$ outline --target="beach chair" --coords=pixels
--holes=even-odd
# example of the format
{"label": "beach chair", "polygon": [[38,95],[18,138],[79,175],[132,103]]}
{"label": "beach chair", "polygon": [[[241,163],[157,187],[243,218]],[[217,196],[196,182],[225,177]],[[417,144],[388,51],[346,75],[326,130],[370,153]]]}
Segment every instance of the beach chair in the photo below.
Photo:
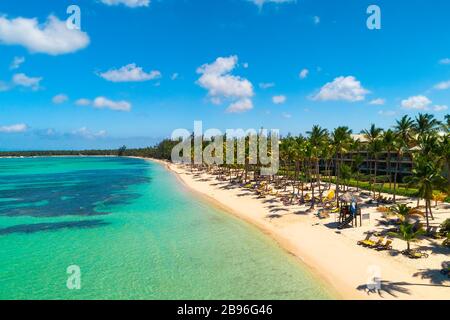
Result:
{"label": "beach chair", "polygon": [[362,240],[357,242],[358,245],[362,245],[363,243],[364,242],[369,240],[372,236],[372,234],[368,233],[366,236],[366,238]]}
{"label": "beach chair", "polygon": [[420,250],[405,250],[401,253],[412,259],[416,259],[427,258],[430,256],[427,253],[419,251]]}
{"label": "beach chair", "polygon": [[322,198],[322,202],[328,202],[333,201],[334,197],[335,197],[335,193],[333,189],[332,191],[329,192],[327,196]]}
{"label": "beach chair", "polygon": [[392,244],[393,240],[391,239],[387,239],[386,243],[382,244],[377,247],[376,248],[377,252],[378,251],[392,250]]}
{"label": "beach chair", "polygon": [[374,248],[380,245],[384,241],[384,237],[379,237],[373,236],[369,238],[369,239],[361,241],[361,242],[357,244],[359,244],[365,247]]}
{"label": "beach chair", "polygon": [[439,226],[431,226],[427,228],[426,233],[426,234],[435,239],[441,239],[442,237],[439,232]]}
{"label": "beach chair", "polygon": [[331,213],[339,213],[340,209],[341,208],[337,207],[337,203],[335,208],[331,210]]}

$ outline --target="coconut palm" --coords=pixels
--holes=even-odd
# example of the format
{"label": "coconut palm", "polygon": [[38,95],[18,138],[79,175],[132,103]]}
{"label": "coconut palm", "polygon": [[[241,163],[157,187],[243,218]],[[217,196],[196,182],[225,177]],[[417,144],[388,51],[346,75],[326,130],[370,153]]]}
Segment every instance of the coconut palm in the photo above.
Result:
{"label": "coconut palm", "polygon": [[382,137],[383,146],[384,148],[387,153],[386,173],[388,174],[389,178],[389,188],[393,187],[392,186],[391,158],[391,154],[395,148],[396,140],[396,136],[394,132],[390,129],[386,130],[388,131],[385,131]]}
{"label": "coconut palm", "polygon": [[438,144],[438,154],[442,163],[442,167],[444,168],[445,174],[447,178],[447,194],[450,194],[450,134],[445,134],[440,140]]}
{"label": "coconut palm", "polygon": [[396,132],[400,139],[404,142],[406,146],[410,147],[412,142],[414,138],[414,122],[409,116],[405,115],[401,118],[401,119],[396,121],[396,125],[394,127],[395,132]]}
{"label": "coconut palm", "polygon": [[428,134],[432,132],[436,132],[438,130],[441,123],[437,120],[435,119],[433,115],[429,114],[424,114],[420,113],[415,119],[414,128],[419,137],[423,135]]}
{"label": "coconut palm", "polygon": [[407,221],[410,217],[415,216],[423,216],[422,212],[416,208],[412,208],[408,206],[405,204],[398,204],[396,205],[391,207],[389,210],[399,218],[401,222],[403,222]]}
{"label": "coconut palm", "polygon": [[400,119],[396,121],[394,128],[396,135],[396,140],[394,143],[394,148],[396,152],[396,165],[394,175],[394,187],[393,198],[394,202],[396,201],[397,187],[398,187],[397,183],[401,159],[403,159],[404,153],[409,151],[409,149],[413,146],[414,136],[414,122],[409,116],[405,115]]}
{"label": "coconut palm", "polygon": [[361,132],[368,141],[368,151],[370,167],[369,168],[369,174],[372,175],[372,169],[374,164],[374,170],[373,179],[370,180],[371,187],[375,197],[375,191],[372,186],[376,184],[377,174],[377,170],[378,156],[382,149],[382,143],[381,138],[383,130],[375,126],[375,124],[372,124],[369,130],[366,129]]}
{"label": "coconut palm", "polygon": [[343,154],[347,152],[349,148],[350,144],[352,140],[351,135],[352,131],[346,126],[343,126],[335,128],[331,135],[331,142],[333,146],[335,155],[335,165],[336,187],[335,195],[336,199],[338,208],[339,206],[339,183],[340,185],[339,176],[340,168],[343,162]]}
{"label": "coconut palm", "polygon": [[388,233],[391,235],[399,238],[403,240],[407,243],[407,253],[411,252],[410,243],[417,240],[417,239],[420,235],[424,234],[424,232],[421,227],[417,227],[417,224],[410,223],[406,221],[404,221],[400,226],[398,232],[394,232]]}
{"label": "coconut palm", "polygon": [[[309,142],[311,150],[311,162],[314,166],[314,171],[315,181],[317,182],[319,190],[318,190],[320,195],[321,191],[321,187],[320,168],[320,158],[322,154],[322,150],[328,139],[328,130],[324,129],[317,125],[314,125],[312,130],[307,132],[309,138]],[[314,199],[313,202],[314,204]]]}
{"label": "coconut palm", "polygon": [[433,197],[433,190],[436,188],[442,188],[442,187],[446,181],[442,175],[441,176],[441,171],[436,162],[431,159],[428,159],[426,156],[418,155],[414,159],[415,165],[412,171],[412,175],[409,180],[409,183],[415,185],[419,190],[418,195],[425,200],[425,211],[427,230],[429,226],[429,217],[434,218],[431,209],[431,201]]}

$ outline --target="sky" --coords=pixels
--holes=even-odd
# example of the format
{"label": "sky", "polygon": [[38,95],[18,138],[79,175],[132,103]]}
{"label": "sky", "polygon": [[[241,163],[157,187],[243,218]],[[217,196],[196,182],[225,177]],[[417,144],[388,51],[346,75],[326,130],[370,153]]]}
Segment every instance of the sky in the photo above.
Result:
{"label": "sky", "polygon": [[[304,133],[316,123],[331,130],[339,125],[347,125],[356,133],[373,123],[388,129],[404,114],[414,117],[420,112],[433,113],[439,120],[444,117],[450,104],[450,2],[442,0],[335,0],[83,0],[59,1],[3,0],[0,4],[0,150],[116,148],[124,144],[130,147],[142,147],[152,145],[178,128],[192,129],[196,120],[203,122],[203,128],[234,129],[266,128],[294,134]],[[377,5],[380,10],[380,29],[369,29],[367,24],[369,5]],[[79,15],[65,23],[74,11],[67,12],[70,5],[79,6]]]}

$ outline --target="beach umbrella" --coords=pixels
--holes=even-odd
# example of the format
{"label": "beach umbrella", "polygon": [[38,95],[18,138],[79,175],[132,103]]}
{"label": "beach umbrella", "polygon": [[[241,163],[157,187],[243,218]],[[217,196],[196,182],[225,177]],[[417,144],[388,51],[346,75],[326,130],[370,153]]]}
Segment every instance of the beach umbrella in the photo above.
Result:
{"label": "beach umbrella", "polygon": [[341,201],[346,202],[348,203],[352,201],[352,197],[353,197],[351,193],[347,192],[348,193],[343,194],[340,198]]}
{"label": "beach umbrella", "polygon": [[363,202],[363,199],[358,196],[353,194],[349,192],[343,194],[340,198],[341,201],[349,203],[353,201],[359,203]]}

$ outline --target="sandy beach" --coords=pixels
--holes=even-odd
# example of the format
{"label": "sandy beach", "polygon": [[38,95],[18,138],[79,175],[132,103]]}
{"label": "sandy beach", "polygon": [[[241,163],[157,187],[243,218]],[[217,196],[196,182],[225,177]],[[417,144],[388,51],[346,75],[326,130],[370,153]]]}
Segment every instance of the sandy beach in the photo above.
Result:
{"label": "sandy beach", "polygon": [[[339,230],[335,228],[335,219],[334,215],[326,219],[320,219],[312,213],[307,211],[308,207],[297,205],[285,206],[274,197],[260,198],[252,192],[225,181],[219,181],[209,174],[193,172],[185,166],[159,161],[168,169],[175,173],[182,183],[191,190],[230,213],[256,226],[266,234],[272,237],[283,248],[300,259],[304,263],[340,297],[344,299],[450,299],[450,279],[440,274],[442,262],[450,260],[448,249],[438,245],[442,240],[422,240],[412,245],[428,252],[430,257],[423,259],[410,259],[398,253],[406,247],[406,243],[396,238],[393,243],[393,250],[381,252],[356,245],[357,241],[365,238],[367,232],[383,228],[379,223],[383,216],[374,208],[364,209],[364,213],[370,213],[370,220],[364,220],[362,227]],[[441,204],[435,211],[436,223],[450,216],[449,205]],[[381,290],[369,290],[366,284],[373,284],[373,277],[381,278]]]}

